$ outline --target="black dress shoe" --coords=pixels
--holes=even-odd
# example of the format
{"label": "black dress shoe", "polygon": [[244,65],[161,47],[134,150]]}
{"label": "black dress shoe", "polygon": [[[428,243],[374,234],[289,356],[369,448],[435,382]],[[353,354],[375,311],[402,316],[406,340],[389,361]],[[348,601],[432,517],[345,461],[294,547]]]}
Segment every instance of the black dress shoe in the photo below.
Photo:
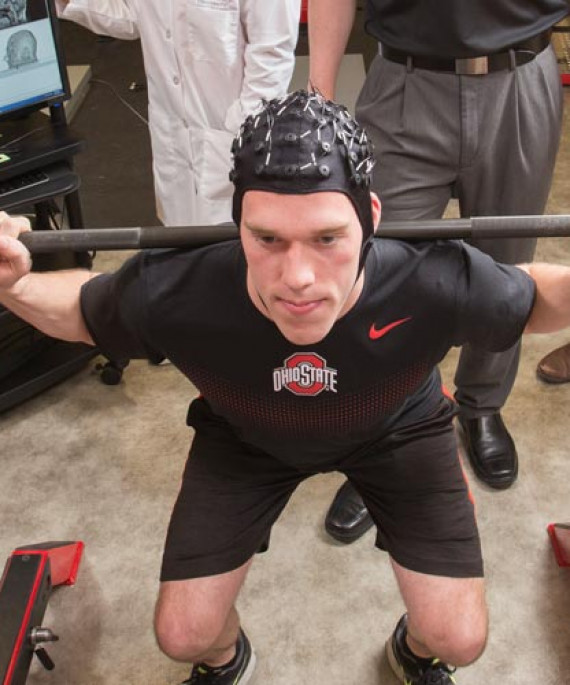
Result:
{"label": "black dress shoe", "polygon": [[328,534],[338,541],[348,544],[357,540],[374,524],[362,499],[350,482],[346,481],[338,491],[330,507],[325,519],[325,528]]}
{"label": "black dress shoe", "polygon": [[506,489],[516,480],[518,473],[518,457],[513,440],[502,420],[500,413],[469,419],[459,415],[458,419],[463,431],[465,447],[473,470],[478,477],[489,486],[496,489]]}

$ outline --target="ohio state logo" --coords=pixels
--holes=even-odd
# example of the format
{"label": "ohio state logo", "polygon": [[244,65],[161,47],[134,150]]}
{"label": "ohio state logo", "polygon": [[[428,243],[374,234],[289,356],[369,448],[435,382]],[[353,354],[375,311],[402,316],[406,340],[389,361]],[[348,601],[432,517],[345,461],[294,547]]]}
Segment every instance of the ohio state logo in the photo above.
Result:
{"label": "ohio state logo", "polygon": [[324,391],[337,392],[337,370],[327,367],[325,359],[314,353],[297,353],[285,360],[283,367],[277,368],[273,371],[273,383],[275,392],[279,392],[285,388],[296,395],[309,396],[315,396]]}

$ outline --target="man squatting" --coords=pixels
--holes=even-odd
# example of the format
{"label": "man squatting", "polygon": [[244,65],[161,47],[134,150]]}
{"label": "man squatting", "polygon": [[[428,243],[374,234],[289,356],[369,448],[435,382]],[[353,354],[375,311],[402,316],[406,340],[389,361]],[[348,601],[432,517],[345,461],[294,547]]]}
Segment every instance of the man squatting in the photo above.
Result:
{"label": "man squatting", "polygon": [[298,484],[315,473],[341,471],[361,494],[377,528],[376,546],[388,552],[406,608],[387,644],[388,660],[403,683],[455,683],[454,667],[471,663],[482,653],[488,635],[480,542],[472,503],[457,454],[453,403],[443,395],[437,365],[452,347],[469,343],[497,352],[511,347],[523,332],[548,333],[570,325],[570,268],[541,264],[506,266],[460,241],[407,242],[372,237],[380,219],[381,201],[369,190],[374,154],[365,133],[347,111],[317,94],[300,91],[265,104],[259,115],[247,117],[233,146],[234,216],[240,239],[198,249],[140,251],[114,273],[102,275],[82,270],[47,273],[30,273],[30,255],[16,236],[30,228],[25,219],[0,214],[0,303],[50,336],[96,345],[109,359],[168,357],[202,393],[190,406],[187,423],[196,430],[166,539],[155,622],[158,644],[170,658],[194,663],[188,683],[248,683],[256,659],[234,605],[255,553],[267,549],[269,532]]}

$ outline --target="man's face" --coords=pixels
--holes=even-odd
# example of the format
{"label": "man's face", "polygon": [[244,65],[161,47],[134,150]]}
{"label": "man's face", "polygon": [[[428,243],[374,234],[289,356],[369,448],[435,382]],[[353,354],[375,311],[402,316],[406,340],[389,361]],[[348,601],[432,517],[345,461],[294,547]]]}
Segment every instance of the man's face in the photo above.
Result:
{"label": "man's face", "polygon": [[320,192],[304,195],[289,195],[258,191],[247,191],[243,200],[241,230],[241,238],[248,266],[248,291],[253,302],[264,315],[271,319],[288,340],[297,345],[313,344],[323,339],[331,329],[334,323],[354,305],[362,289],[363,275],[356,281],[362,239],[362,229],[357,215],[349,199],[339,192]]}

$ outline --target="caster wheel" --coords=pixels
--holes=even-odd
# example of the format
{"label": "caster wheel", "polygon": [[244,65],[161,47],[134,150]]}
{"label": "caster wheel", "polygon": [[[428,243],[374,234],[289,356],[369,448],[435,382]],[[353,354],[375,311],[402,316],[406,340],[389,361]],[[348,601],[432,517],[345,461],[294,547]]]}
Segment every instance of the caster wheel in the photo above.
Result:
{"label": "caster wheel", "polygon": [[99,365],[97,368],[100,373],[100,377],[102,382],[106,385],[116,385],[120,383],[123,375],[123,370],[111,364],[112,363],[108,363],[104,365]]}

